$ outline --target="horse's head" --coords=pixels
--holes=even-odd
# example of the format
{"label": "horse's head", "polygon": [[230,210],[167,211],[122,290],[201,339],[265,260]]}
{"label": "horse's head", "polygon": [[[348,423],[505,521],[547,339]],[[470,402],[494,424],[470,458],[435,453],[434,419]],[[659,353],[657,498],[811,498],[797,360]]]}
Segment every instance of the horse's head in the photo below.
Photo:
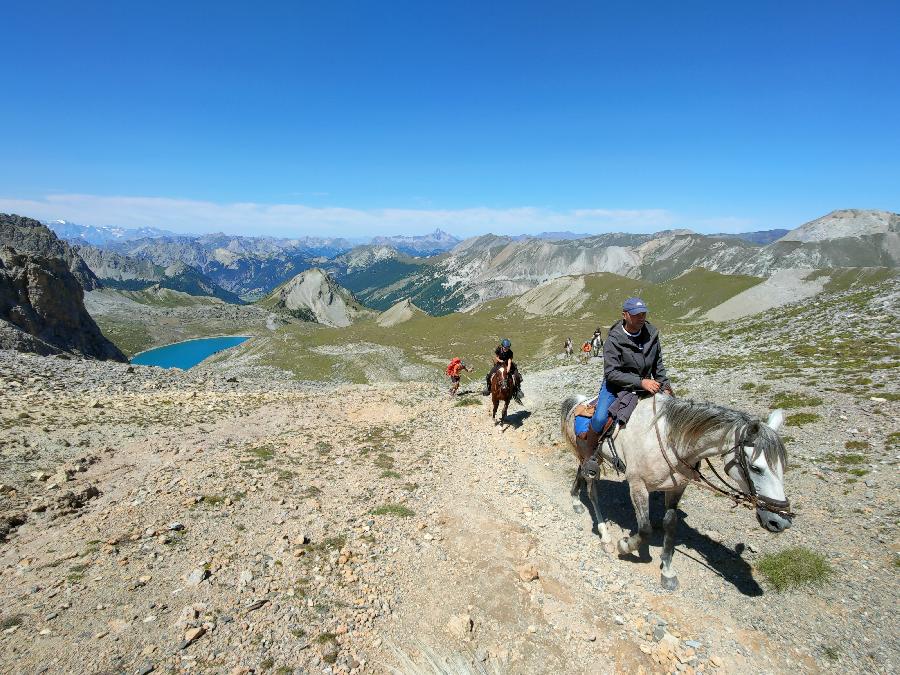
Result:
{"label": "horse's head", "polygon": [[[734,457],[726,463],[726,471],[744,492],[755,495],[757,499],[757,519],[762,527],[773,532],[781,532],[790,527],[792,522],[789,510],[789,503],[785,496],[783,478],[786,461],[786,454],[784,446],[777,432],[784,420],[783,410],[774,410],[766,423],[754,421],[739,433],[741,440],[733,453]],[[743,452],[743,458],[738,456],[738,452]]]}

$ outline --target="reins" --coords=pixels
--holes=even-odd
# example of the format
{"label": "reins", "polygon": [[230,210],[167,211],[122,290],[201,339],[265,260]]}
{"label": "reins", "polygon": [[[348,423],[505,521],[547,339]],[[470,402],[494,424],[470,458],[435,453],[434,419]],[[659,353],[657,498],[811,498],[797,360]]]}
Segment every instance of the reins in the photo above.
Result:
{"label": "reins", "polygon": [[[726,464],[726,469],[736,463],[739,467],[749,489],[749,493],[739,489],[721,477],[707,457],[704,461],[716,477],[725,487],[718,487],[701,473],[699,460],[693,468],[674,452],[677,461],[688,471],[687,476],[700,487],[725,496],[733,501],[733,507],[742,506],[752,509],[759,508],[790,518],[794,515],[790,510],[789,502],[771,499],[757,493],[747,463],[745,450],[746,444],[739,430],[735,428],[735,443],[728,452],[733,452],[735,457]],[[653,396],[654,427],[661,453],[673,475],[678,471],[669,459],[659,430],[655,396]]]}

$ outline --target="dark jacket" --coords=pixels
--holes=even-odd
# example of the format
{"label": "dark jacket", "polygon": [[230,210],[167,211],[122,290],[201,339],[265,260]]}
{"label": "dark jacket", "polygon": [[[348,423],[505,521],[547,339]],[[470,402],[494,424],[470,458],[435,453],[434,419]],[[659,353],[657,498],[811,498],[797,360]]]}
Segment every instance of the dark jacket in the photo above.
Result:
{"label": "dark jacket", "polygon": [[621,391],[642,391],[641,379],[655,379],[664,387],[670,386],[663,362],[658,330],[647,321],[638,337],[634,340],[625,333],[622,320],[610,327],[603,351],[604,365],[604,375],[608,392],[615,394]]}

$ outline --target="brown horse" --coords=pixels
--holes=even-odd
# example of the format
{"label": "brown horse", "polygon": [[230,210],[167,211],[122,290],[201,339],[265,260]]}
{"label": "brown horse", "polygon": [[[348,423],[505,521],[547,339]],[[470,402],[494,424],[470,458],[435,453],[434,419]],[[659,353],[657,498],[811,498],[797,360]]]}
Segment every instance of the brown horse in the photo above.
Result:
{"label": "brown horse", "polygon": [[[503,376],[504,369],[499,369],[491,376],[491,382],[492,418],[496,424],[502,424],[506,417],[510,400],[514,398],[519,385],[519,380],[518,371],[512,363],[507,370],[505,380]],[[496,415],[500,401],[504,401],[504,405],[500,420],[496,421]]]}

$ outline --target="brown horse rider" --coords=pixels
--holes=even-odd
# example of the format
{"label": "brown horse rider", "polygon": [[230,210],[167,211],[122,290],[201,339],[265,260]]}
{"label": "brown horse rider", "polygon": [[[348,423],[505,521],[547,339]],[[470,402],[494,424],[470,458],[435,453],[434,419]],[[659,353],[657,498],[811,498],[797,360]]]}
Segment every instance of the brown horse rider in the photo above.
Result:
{"label": "brown horse rider", "polygon": [[490,371],[486,374],[486,383],[482,395],[486,396],[491,394],[491,380],[495,372],[501,369],[503,370],[503,381],[511,374],[517,372],[513,360],[513,353],[510,340],[504,338],[496,348],[493,356],[494,364]]}

